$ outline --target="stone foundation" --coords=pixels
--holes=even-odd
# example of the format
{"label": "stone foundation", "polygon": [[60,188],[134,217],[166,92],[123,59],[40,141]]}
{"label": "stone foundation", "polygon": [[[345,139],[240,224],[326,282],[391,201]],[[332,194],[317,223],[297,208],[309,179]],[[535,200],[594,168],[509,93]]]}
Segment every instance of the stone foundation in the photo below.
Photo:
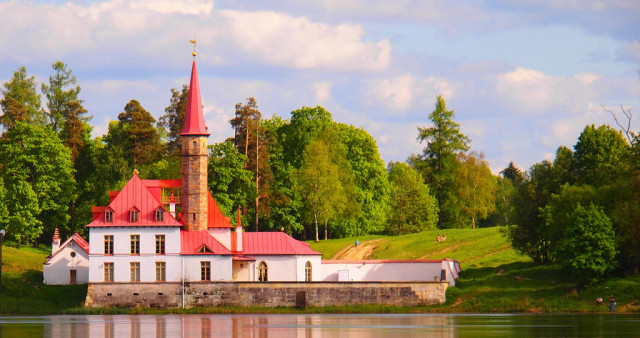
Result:
{"label": "stone foundation", "polygon": [[449,282],[300,282],[278,282],[268,283],[246,282],[228,282],[194,283],[185,283],[183,296],[181,283],[93,283],[89,284],[85,306],[92,307],[120,306],[127,307],[182,307],[184,298],[184,307],[249,306],[275,307],[280,306],[290,307],[299,306],[332,306],[374,304],[405,306],[440,304],[446,301],[445,293]]}

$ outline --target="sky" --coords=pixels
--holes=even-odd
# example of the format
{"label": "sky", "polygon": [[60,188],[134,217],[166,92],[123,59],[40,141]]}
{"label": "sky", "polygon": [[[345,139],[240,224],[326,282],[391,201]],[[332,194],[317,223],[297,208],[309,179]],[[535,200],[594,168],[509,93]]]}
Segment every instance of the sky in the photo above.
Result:
{"label": "sky", "polygon": [[[130,99],[136,99],[156,118],[162,116],[170,98],[170,89],[188,84],[191,66],[191,39],[197,39],[197,62],[206,123],[211,133],[210,144],[234,136],[228,121],[233,117],[235,104],[254,96],[264,117],[289,117],[292,110],[320,105],[332,113],[334,121],[364,128],[375,138],[384,162],[406,160],[409,155],[421,152],[425,145],[417,142],[418,128],[431,125],[428,116],[434,109],[437,95],[442,94],[462,130],[471,140],[471,150],[483,154],[496,175],[512,161],[523,170],[542,160],[553,160],[558,146],[573,147],[585,125],[616,124],[608,110],[620,113],[620,104],[634,112],[640,110],[640,0],[514,0],[474,1],[276,0],[272,1],[192,0],[66,0],[0,1],[0,82],[7,82],[21,65],[41,82],[47,82],[53,62],[64,61],[76,76],[85,108],[92,114],[93,136],[102,136]],[[640,130],[640,116],[632,119],[632,129]]]}

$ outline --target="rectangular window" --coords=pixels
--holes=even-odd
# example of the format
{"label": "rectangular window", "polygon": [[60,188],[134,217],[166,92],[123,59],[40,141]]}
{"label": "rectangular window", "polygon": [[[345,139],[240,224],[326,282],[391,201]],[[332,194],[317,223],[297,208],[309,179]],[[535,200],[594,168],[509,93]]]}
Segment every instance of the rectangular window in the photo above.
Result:
{"label": "rectangular window", "polygon": [[111,211],[105,211],[105,222],[109,223],[113,223],[113,212]]}
{"label": "rectangular window", "polygon": [[156,208],[156,222],[163,222],[164,220],[164,210],[162,208],[158,208],[157,210]]}
{"label": "rectangular window", "polygon": [[156,281],[165,281],[166,279],[166,263],[164,262],[156,262]]}
{"label": "rectangular window", "polygon": [[139,255],[140,253],[140,235],[132,235],[130,236],[131,240],[131,246],[130,251],[131,255]]}
{"label": "rectangular window", "polygon": [[114,240],[113,235],[105,235],[104,238],[104,255],[113,255],[114,253]]}
{"label": "rectangular window", "polygon": [[204,281],[210,281],[211,279],[211,263],[208,261],[201,261],[201,280]]}
{"label": "rectangular window", "polygon": [[112,262],[105,262],[104,265],[104,281],[107,282],[113,282],[114,280],[114,263]]}
{"label": "rectangular window", "polygon": [[165,235],[155,235],[155,240],[156,248],[155,253],[160,255],[165,254]]}
{"label": "rectangular window", "polygon": [[137,223],[139,219],[139,211],[137,211],[133,210],[135,211],[130,211],[130,222],[133,223]]}
{"label": "rectangular window", "polygon": [[140,280],[140,263],[138,262],[131,262],[130,265],[130,276],[131,282],[139,282]]}

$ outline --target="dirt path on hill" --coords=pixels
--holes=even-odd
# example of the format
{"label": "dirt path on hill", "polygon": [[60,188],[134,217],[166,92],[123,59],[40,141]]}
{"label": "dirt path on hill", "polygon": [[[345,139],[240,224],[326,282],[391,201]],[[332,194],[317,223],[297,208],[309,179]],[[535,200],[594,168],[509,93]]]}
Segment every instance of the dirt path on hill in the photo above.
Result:
{"label": "dirt path on hill", "polygon": [[[426,259],[431,256],[441,254],[456,249],[462,245],[464,243],[459,243],[459,244],[454,245],[435,252],[431,252],[428,254],[418,258],[419,259],[421,260]],[[465,244],[469,244],[467,243],[465,243]]]}
{"label": "dirt path on hill", "polygon": [[337,260],[359,260],[368,259],[372,255],[374,251],[381,239],[372,240],[363,242],[362,241],[356,249],[355,245],[351,245],[343,249],[336,254],[332,259]]}

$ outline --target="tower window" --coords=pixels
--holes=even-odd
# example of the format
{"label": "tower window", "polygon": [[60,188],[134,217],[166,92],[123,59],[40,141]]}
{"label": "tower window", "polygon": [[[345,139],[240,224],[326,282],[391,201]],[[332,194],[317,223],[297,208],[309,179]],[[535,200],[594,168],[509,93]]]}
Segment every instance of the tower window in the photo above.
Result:
{"label": "tower window", "polygon": [[196,214],[194,213],[192,213],[192,220],[195,221],[196,219]]}

